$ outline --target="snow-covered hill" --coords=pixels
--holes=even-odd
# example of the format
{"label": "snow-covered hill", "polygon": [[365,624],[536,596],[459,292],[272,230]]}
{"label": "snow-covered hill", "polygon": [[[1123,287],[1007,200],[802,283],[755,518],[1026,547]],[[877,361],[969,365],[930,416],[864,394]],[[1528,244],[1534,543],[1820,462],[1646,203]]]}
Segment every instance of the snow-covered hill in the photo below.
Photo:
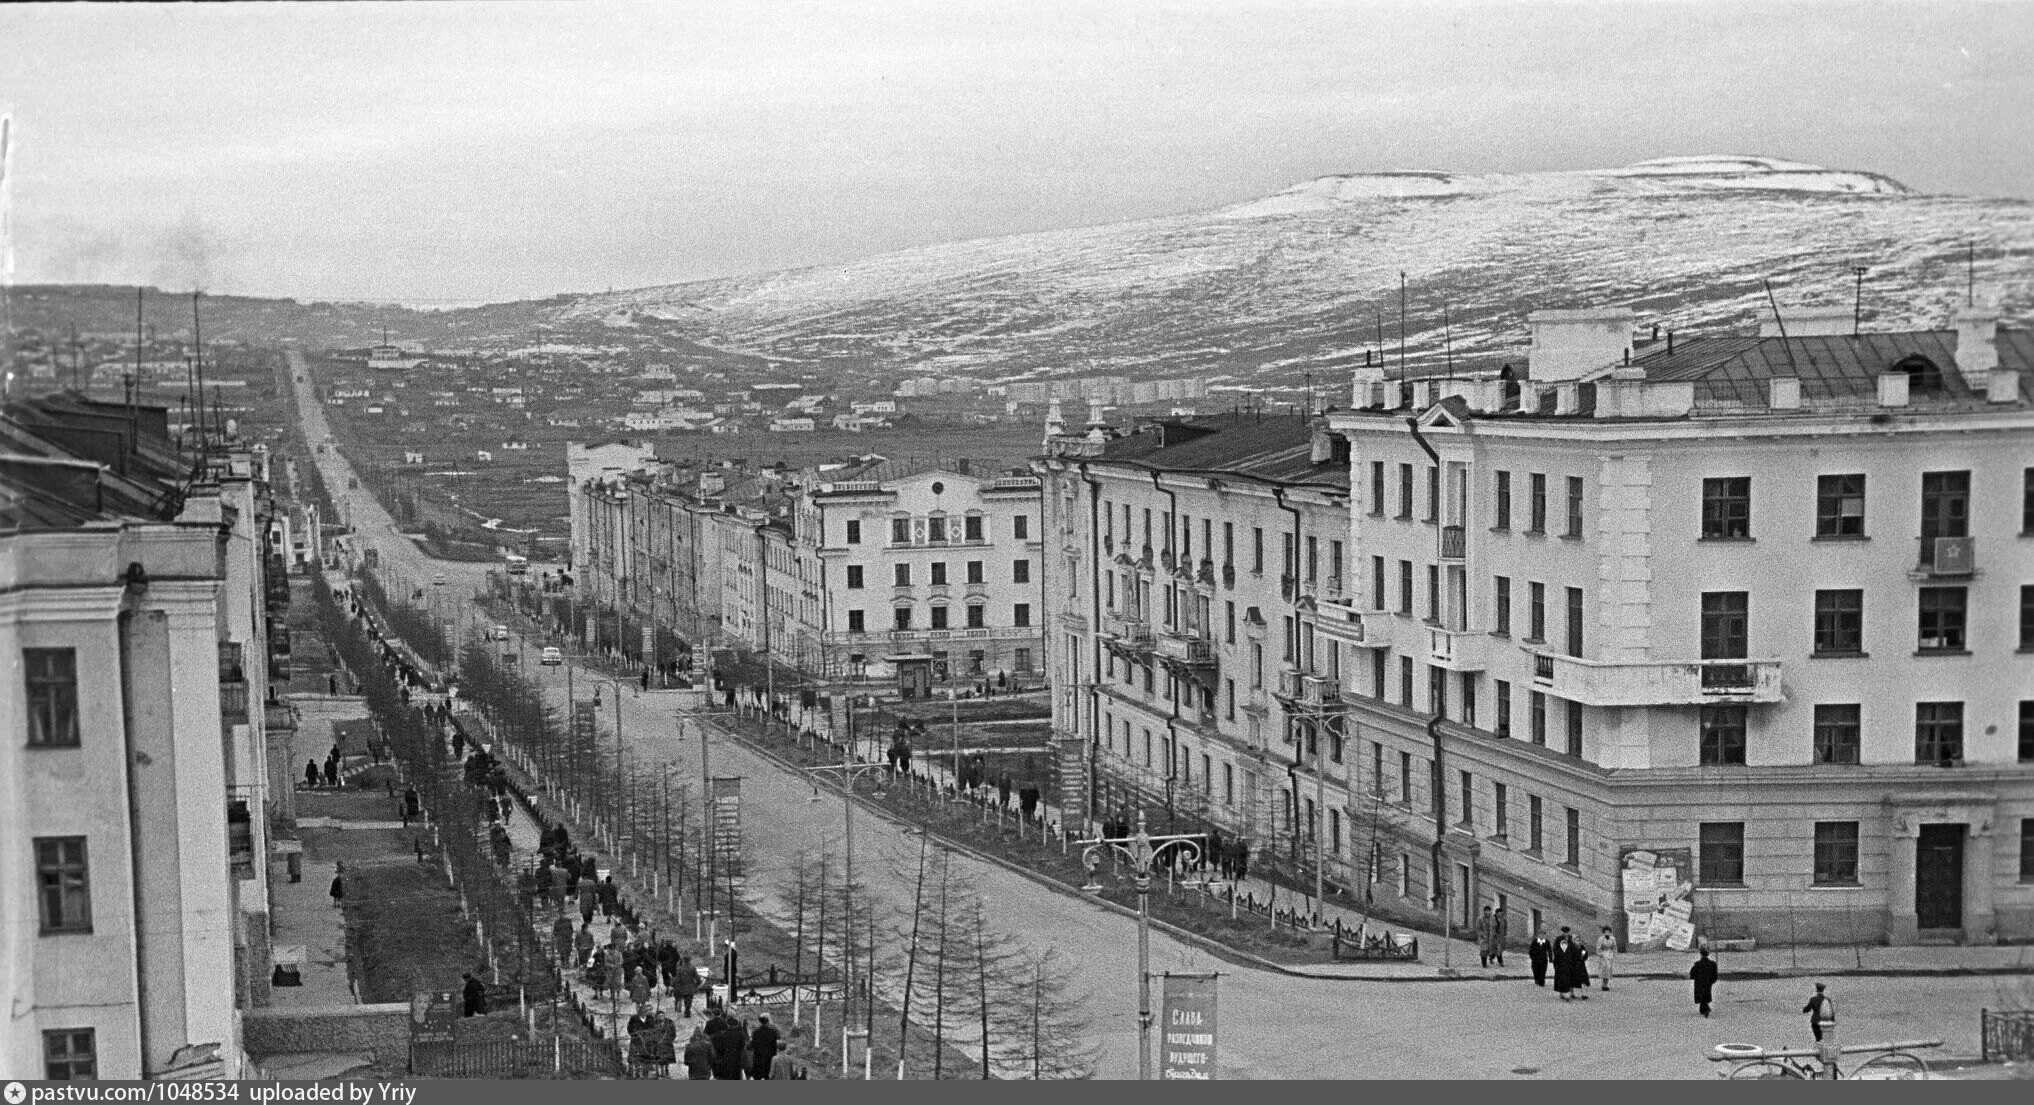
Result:
{"label": "snow-covered hill", "polygon": [[1918,194],[1883,176],[1756,156],[1668,158],[1603,171],[1489,175],[1410,171],[1323,177],[1257,200],[1209,212],[920,248],[811,269],[581,297],[558,310],[569,318],[665,318],[705,344],[794,361],[968,371],[998,379],[1063,369],[1159,376],[1200,373],[1270,386],[1297,384],[1303,371],[1339,371],[1381,347],[1398,357],[1400,273],[1406,274],[1408,359],[1514,357],[1524,348],[1524,314],[1533,308],[1627,305],[1670,328],[1753,325],[1767,309],[1761,282],[1770,278],[1783,305],[1852,304],[1855,265],[1868,267],[1862,300],[1868,326],[1941,325],[1966,294],[1966,262],[1974,247],[1977,289],[2023,324],[2034,316],[2034,204]]}

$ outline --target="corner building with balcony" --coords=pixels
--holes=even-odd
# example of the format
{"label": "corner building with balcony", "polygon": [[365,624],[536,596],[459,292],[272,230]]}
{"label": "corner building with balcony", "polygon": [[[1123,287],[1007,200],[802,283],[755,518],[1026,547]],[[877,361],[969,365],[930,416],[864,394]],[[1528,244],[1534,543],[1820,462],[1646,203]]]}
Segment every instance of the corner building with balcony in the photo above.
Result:
{"label": "corner building with balcony", "polygon": [[1763,333],[1634,343],[1630,312],[1536,311],[1527,373],[1396,382],[1359,372],[1352,408],[1328,419],[1349,444],[1351,600],[1336,613],[1359,631],[1364,660],[1341,672],[1360,789],[1402,811],[1409,868],[1378,887],[1376,857],[1367,864],[1371,888],[1469,923],[1483,904],[1506,904],[1514,928],[1627,924],[1619,870],[1632,850],[1685,855],[1698,936],[1829,943],[2024,940],[2034,935],[2034,420],[2029,377],[2034,337],[1967,310],[1943,330],[1854,334],[1852,318],[1803,315]]}
{"label": "corner building with balcony", "polygon": [[1251,848],[1251,865],[1306,863],[1324,839],[1330,852],[1345,851],[1352,836],[1341,730],[1328,721],[1340,711],[1336,677],[1357,655],[1345,640],[1314,631],[1323,604],[1343,598],[1349,583],[1346,451],[1323,428],[1298,415],[1241,414],[1157,423],[1121,436],[1099,423],[1099,412],[1082,432],[1049,434],[1041,461],[1053,568],[1046,591],[1055,731],[1064,808],[1098,819],[1146,814],[1154,831],[1214,831]]}

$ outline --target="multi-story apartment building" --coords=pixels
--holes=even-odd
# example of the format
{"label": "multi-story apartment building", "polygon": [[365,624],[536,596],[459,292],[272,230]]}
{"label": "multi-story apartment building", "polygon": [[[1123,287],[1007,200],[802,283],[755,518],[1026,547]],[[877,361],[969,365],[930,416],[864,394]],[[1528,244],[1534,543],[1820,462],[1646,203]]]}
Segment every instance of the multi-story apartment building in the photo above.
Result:
{"label": "multi-story apartment building", "polygon": [[1271,854],[1300,859],[1324,835],[1337,850],[1346,832],[1343,735],[1326,723],[1319,689],[1284,678],[1297,665],[1337,672],[1347,663],[1342,643],[1313,632],[1322,603],[1341,599],[1350,589],[1347,531],[1348,465],[1332,438],[1305,416],[1244,414],[1162,424],[1119,437],[1094,424],[1082,433],[1051,435],[1041,464],[1054,563],[1047,603],[1055,730],[1062,747],[1087,754],[1085,771],[1061,764],[1062,787],[1074,793],[1091,778],[1090,814],[1099,818],[1142,806],[1157,814],[1156,824],[1213,828]]}
{"label": "multi-story apartment building", "polygon": [[[821,566],[818,586],[826,671],[830,679],[888,678],[917,667],[931,683],[973,683],[1002,677],[1035,684],[1042,669],[1044,552],[1039,479],[1031,474],[994,474],[960,462],[920,469],[882,466],[819,480],[797,501],[798,532],[811,542]],[[912,693],[925,693],[929,684],[911,686]]]}
{"label": "multi-story apartment building", "polygon": [[270,663],[288,648],[269,631],[281,552],[272,545],[264,454],[229,446],[181,457],[169,439],[165,411],[59,397],[11,406],[0,414],[0,644],[18,675],[0,691],[0,718],[15,737],[0,760],[0,879],[5,883],[4,985],[12,1014],[0,1039],[0,1063],[11,1074],[56,1078],[235,1077],[241,1065],[240,1008],[265,1001],[269,954],[266,846],[269,819],[282,813],[267,746],[270,715],[286,727],[283,709],[265,709]]}
{"label": "multi-story apartment building", "polygon": [[[1672,857],[1703,933],[1836,941],[2027,938],[2034,933],[2034,417],[2028,375],[2034,337],[1969,311],[1944,330],[1854,334],[1851,319],[1797,318],[1781,333],[1632,343],[1633,316],[1615,312],[1535,312],[1531,359],[1523,378],[1393,381],[1359,373],[1353,408],[1328,417],[1349,445],[1348,593],[1322,605],[1314,661],[1295,674],[1329,680],[1344,719],[1353,789],[1399,812],[1400,824],[1340,861],[1351,882],[1466,921],[1493,901],[1537,923],[1644,927],[1648,894],[1626,896],[1620,869]],[[1340,638],[1359,658],[1322,668],[1318,638]]]}

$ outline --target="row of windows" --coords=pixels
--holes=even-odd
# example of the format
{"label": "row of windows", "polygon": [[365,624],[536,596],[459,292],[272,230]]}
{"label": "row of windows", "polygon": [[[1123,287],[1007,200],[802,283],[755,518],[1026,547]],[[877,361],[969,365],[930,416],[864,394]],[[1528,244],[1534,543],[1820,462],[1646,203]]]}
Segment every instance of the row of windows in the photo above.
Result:
{"label": "row of windows", "polygon": [[[1918,589],[1917,652],[1961,652],[1968,651],[1968,588],[1960,587],[1923,587]],[[1860,590],[1816,590],[1813,635],[1813,652],[1822,655],[1862,654],[1863,648],[1864,591]],[[2034,585],[2020,586],[2017,649],[2034,651]]]}
{"label": "row of windows", "polygon": [[[1964,759],[1964,702],[1916,702],[1914,726],[1914,762],[1921,765],[1954,766]],[[1817,764],[1859,764],[1861,749],[1861,704],[1842,704],[1815,704],[1813,714],[1813,757]],[[1746,761],[1747,708],[1742,705],[1714,705],[1699,708],[1699,763],[1706,766],[1743,765]],[[2017,760],[2022,763],[2034,763],[2034,700],[2018,703]]]}
{"label": "row of windows", "polygon": [[[957,519],[941,515],[934,515],[926,517],[927,539],[933,543],[948,542],[951,533],[957,532],[961,541],[978,542],[985,540],[985,521],[982,516],[966,515]],[[892,517],[891,522],[891,544],[912,544],[912,519],[908,517]],[[1011,536],[1015,540],[1028,540],[1028,515],[1019,514],[1011,517]],[[862,543],[862,525],[860,520],[849,519],[845,523],[845,544],[854,545]],[[959,525],[956,531],[951,524],[957,521]]]}
{"label": "row of windows", "polygon": [[[1012,560],[1010,582],[1017,584],[1029,584],[1031,577],[1029,559]],[[913,564],[908,563],[893,564],[893,585],[898,586],[914,586]],[[965,582],[969,584],[981,584],[985,582],[985,562],[977,560],[965,562]],[[846,570],[846,589],[863,589],[865,585],[864,565],[847,565]],[[930,584],[936,586],[949,584],[949,565],[944,562],[934,562],[929,565]]]}
{"label": "row of windows", "polygon": [[[1527,473],[1527,525],[1523,532],[1530,535],[1542,535],[1548,532],[1548,492],[1549,477],[1543,473]],[[1585,483],[1582,477],[1569,476],[1564,478],[1565,504],[1562,536],[1570,538],[1583,537]],[[1493,531],[1510,531],[1513,527],[1513,504],[1512,473],[1500,470],[1493,473]]]}
{"label": "row of windows", "polygon": [[[933,604],[929,609],[929,628],[934,630],[953,628],[950,624],[950,606],[942,604]],[[972,603],[965,606],[965,628],[986,628],[986,604]],[[893,629],[903,631],[913,630],[913,608],[905,605],[893,608]],[[1031,605],[1026,602],[1012,605],[1010,626],[1022,628],[1031,627]],[[858,633],[867,632],[865,611],[860,609],[847,610],[848,632]]]}
{"label": "row of windows", "polygon": [[[1338,539],[1329,539],[1325,565],[1322,558],[1322,546],[1319,537],[1309,536],[1301,542],[1291,532],[1283,533],[1282,570],[1285,575],[1317,581],[1325,568],[1328,575],[1339,578],[1343,569],[1344,543]],[[1174,534],[1178,535],[1178,550],[1181,560],[1193,560],[1197,546],[1202,558],[1213,560],[1215,547],[1214,518],[1198,518],[1200,538],[1198,547],[1194,539],[1196,519],[1182,512],[1176,519],[1170,511],[1157,511],[1161,550],[1169,554],[1175,550]],[[1252,526],[1250,532],[1250,572],[1261,575],[1265,569],[1265,530]],[[1235,523],[1226,521],[1221,524],[1221,560],[1224,565],[1237,564]],[[1101,505],[1105,541],[1112,546],[1117,538],[1118,505],[1106,500]],[[1133,507],[1126,503],[1120,505],[1121,533],[1126,543],[1133,535]],[[1154,510],[1142,508],[1142,545],[1151,546],[1153,542]]]}
{"label": "row of windows", "polygon": [[[1866,534],[1867,476],[1861,473],[1819,475],[1816,487],[1814,537],[1825,540],[1862,539]],[[1920,537],[1925,538],[1968,536],[1972,475],[1966,471],[1922,472]],[[1717,477],[1702,480],[1701,537],[1708,540],[1739,540],[1751,538],[1752,484],[1751,477]],[[2034,467],[2023,471],[2023,533],[2034,534]],[[1925,542],[1921,553],[1925,564],[1932,555],[1933,549]]]}
{"label": "row of windows", "polygon": [[[1812,881],[1815,886],[1860,886],[1859,874],[1860,824],[1855,821],[1826,821],[1814,823]],[[1745,882],[1746,848],[1744,822],[1711,822],[1698,825],[1698,879],[1702,886],[1742,886]],[[2034,883],[2034,817],[2020,820],[2020,852],[2018,878],[2021,883]]]}

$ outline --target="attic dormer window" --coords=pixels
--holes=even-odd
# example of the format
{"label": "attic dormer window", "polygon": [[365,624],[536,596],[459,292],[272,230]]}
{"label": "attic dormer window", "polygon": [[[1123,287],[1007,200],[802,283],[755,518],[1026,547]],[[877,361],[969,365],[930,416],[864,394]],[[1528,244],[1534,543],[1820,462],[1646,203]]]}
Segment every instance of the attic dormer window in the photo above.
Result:
{"label": "attic dormer window", "polygon": [[1912,354],[1895,363],[1890,370],[1908,375],[1910,392],[1915,393],[1925,392],[1938,393],[1943,389],[1943,378],[1941,370],[1931,359],[1919,354]]}

